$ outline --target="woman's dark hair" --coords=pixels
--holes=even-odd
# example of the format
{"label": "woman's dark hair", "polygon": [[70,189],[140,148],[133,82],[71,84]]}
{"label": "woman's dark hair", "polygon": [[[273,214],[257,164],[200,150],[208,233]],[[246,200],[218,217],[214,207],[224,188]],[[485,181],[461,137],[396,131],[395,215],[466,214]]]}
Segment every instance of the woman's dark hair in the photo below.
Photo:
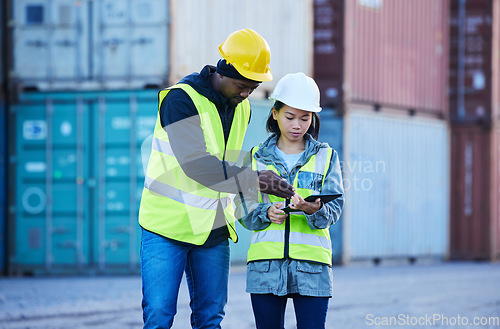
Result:
{"label": "woman's dark hair", "polygon": [[[280,130],[277,121],[273,117],[272,113],[272,109],[274,109],[279,112],[281,108],[286,104],[282,103],[284,102],[276,101],[273,106],[270,112],[269,116],[266,123],[266,128],[269,133],[273,134],[280,135]],[[307,132],[315,139],[317,140],[319,132],[320,126],[320,122],[318,114],[316,112],[312,112],[312,117],[311,124]]]}

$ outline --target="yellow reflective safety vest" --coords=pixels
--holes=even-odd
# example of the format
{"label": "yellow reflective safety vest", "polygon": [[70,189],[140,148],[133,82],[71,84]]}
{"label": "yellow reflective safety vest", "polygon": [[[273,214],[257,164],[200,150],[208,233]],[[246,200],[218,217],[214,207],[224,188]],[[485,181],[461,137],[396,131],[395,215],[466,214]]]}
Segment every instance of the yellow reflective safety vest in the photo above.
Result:
{"label": "yellow reflective safety vest", "polygon": [[[197,245],[202,245],[207,239],[213,227],[219,201],[221,202],[230,236],[233,241],[238,241],[234,225],[234,208],[231,195],[213,190],[197,182],[186,175],[175,157],[171,148],[168,135],[161,125],[160,112],[158,112],[154,133],[151,153],[147,169],[139,214],[139,223],[144,229],[172,239]],[[250,115],[250,104],[246,99],[236,107],[227,143],[225,143],[223,128],[217,108],[213,103],[186,84],[178,84],[159,92],[159,107],[170,90],[177,88],[184,90],[189,96],[197,109],[201,124],[207,149],[210,154],[230,163],[235,163],[242,146]]]}
{"label": "yellow reflective safety vest", "polygon": [[[316,262],[331,265],[332,261],[331,239],[329,229],[311,229],[308,225],[306,217],[302,211],[290,213],[284,223],[280,225],[272,223],[265,229],[258,231],[253,231],[251,242],[247,257],[248,262],[260,260],[282,259],[286,258]],[[295,176],[293,184],[296,193],[304,197],[315,194],[320,194],[330,163],[333,150],[329,147],[320,149],[318,153],[310,157]],[[271,164],[267,165],[255,159],[256,146],[252,150],[252,169],[257,170],[272,170],[279,174],[277,168]],[[321,186],[308,185],[309,188],[299,188],[298,177],[321,177]],[[259,202],[269,203],[284,202],[285,199],[259,192]]]}

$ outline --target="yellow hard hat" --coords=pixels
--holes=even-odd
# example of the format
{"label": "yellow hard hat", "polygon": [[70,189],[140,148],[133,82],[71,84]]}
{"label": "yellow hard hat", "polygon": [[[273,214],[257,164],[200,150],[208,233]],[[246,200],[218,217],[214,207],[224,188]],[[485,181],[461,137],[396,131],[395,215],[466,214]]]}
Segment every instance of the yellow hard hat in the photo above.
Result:
{"label": "yellow hard hat", "polygon": [[272,76],[270,66],[270,60],[271,52],[269,46],[263,37],[253,30],[249,29],[245,29],[232,32],[219,47],[219,54],[225,59],[227,63],[232,64],[241,75],[248,79],[256,81],[272,81]]}

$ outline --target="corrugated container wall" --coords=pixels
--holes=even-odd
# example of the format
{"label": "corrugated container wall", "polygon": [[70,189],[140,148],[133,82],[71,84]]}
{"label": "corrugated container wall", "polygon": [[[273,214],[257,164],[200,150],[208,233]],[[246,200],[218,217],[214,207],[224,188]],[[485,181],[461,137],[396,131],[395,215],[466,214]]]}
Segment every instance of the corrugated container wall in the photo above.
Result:
{"label": "corrugated container wall", "polygon": [[313,37],[313,9],[312,0],[244,0],[238,1],[224,0],[201,1],[197,0],[171,0],[171,63],[170,82],[174,83],[180,80],[184,76],[193,72],[199,72],[204,65],[209,64],[215,65],[220,57],[218,47],[231,32],[244,28],[252,28],[265,38],[271,49],[271,68],[274,79],[270,82],[265,82],[253,93],[262,96],[272,91],[277,81],[287,73],[301,71],[312,76]]}
{"label": "corrugated container wall", "polygon": [[450,232],[451,239],[450,256],[456,259],[483,260],[500,260],[500,127],[491,130],[478,126],[453,126],[452,130],[451,149],[452,162],[451,181],[451,204],[450,209],[451,213]]}
{"label": "corrugated container wall", "polygon": [[141,150],[144,141],[152,134],[157,112],[157,91],[133,91],[125,92],[111,91],[107,92],[40,92],[22,93],[18,103],[12,105],[11,123],[15,128],[12,133],[11,164],[15,179],[11,204],[9,236],[13,237],[9,252],[9,272],[14,274],[43,273],[49,274],[82,272],[117,273],[138,273],[140,234],[137,218],[140,198],[144,181],[144,172]]}
{"label": "corrugated container wall", "polygon": [[343,216],[343,262],[397,258],[409,260],[428,258],[442,260],[448,257],[449,193],[449,134],[446,122],[417,116],[407,116],[370,111],[356,105],[351,105],[344,117],[344,157],[343,168],[346,199]]}
{"label": "corrugated container wall", "polygon": [[500,0],[482,0],[468,1],[452,0],[451,4],[450,33],[450,58],[449,91],[450,118],[452,122],[463,123],[480,123],[489,124],[500,119],[500,60]]}
{"label": "corrugated container wall", "polygon": [[80,0],[76,1],[56,0],[19,0],[12,2],[12,19],[9,25],[11,29],[13,40],[13,66],[10,72],[10,79],[25,88],[60,90],[86,89],[124,89],[142,88],[149,85],[162,86],[168,78],[169,2],[162,0]]}
{"label": "corrugated container wall", "polygon": [[[319,82],[331,80],[325,85],[319,85],[324,96],[323,103],[327,105],[338,103],[338,97],[343,95],[343,103],[357,103],[388,107],[427,113],[433,116],[444,117],[447,111],[447,98],[446,89],[448,65],[448,25],[449,2],[429,0],[351,0],[316,1],[316,18],[315,43],[315,63],[317,58],[321,66],[315,66],[315,76],[321,77]],[[339,61],[344,63],[343,79],[339,82],[333,82],[339,75]],[[324,76],[325,68],[331,68],[331,76]],[[343,31],[340,24],[342,10],[344,18]],[[344,87],[342,92],[335,91],[339,86]],[[319,44],[323,37],[328,40]],[[329,52],[330,56],[325,58],[325,52]],[[344,52],[342,57],[338,52]]]}

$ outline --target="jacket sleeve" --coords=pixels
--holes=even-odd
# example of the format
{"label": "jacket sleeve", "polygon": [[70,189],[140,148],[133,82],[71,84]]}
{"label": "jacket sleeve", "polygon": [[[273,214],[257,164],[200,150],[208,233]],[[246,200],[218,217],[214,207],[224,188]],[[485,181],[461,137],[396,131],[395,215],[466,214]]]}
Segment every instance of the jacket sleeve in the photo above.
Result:
{"label": "jacket sleeve", "polygon": [[243,215],[243,212],[238,214],[238,211],[241,211],[237,205],[236,215],[243,227],[249,230],[255,231],[262,230],[266,228],[270,225],[271,221],[267,216],[267,212],[271,204],[261,203],[255,203],[252,211],[247,214],[249,215]]}
{"label": "jacket sleeve", "polygon": [[162,125],[168,133],[172,150],[182,169],[188,177],[209,188],[220,192],[224,192],[236,194],[247,189],[251,186],[256,184],[257,180],[257,173],[247,167],[234,165],[220,160],[215,156],[207,152],[207,147],[198,113],[191,99],[181,90],[172,90],[165,98],[160,107],[160,116]]}
{"label": "jacket sleeve", "polygon": [[334,200],[322,205],[321,209],[314,213],[306,216],[308,224],[311,229],[324,229],[336,223],[340,217],[342,212],[344,201],[344,193],[342,176],[340,164],[337,152],[334,150],[330,161],[330,165],[325,178],[321,194],[342,194],[342,196]]}

